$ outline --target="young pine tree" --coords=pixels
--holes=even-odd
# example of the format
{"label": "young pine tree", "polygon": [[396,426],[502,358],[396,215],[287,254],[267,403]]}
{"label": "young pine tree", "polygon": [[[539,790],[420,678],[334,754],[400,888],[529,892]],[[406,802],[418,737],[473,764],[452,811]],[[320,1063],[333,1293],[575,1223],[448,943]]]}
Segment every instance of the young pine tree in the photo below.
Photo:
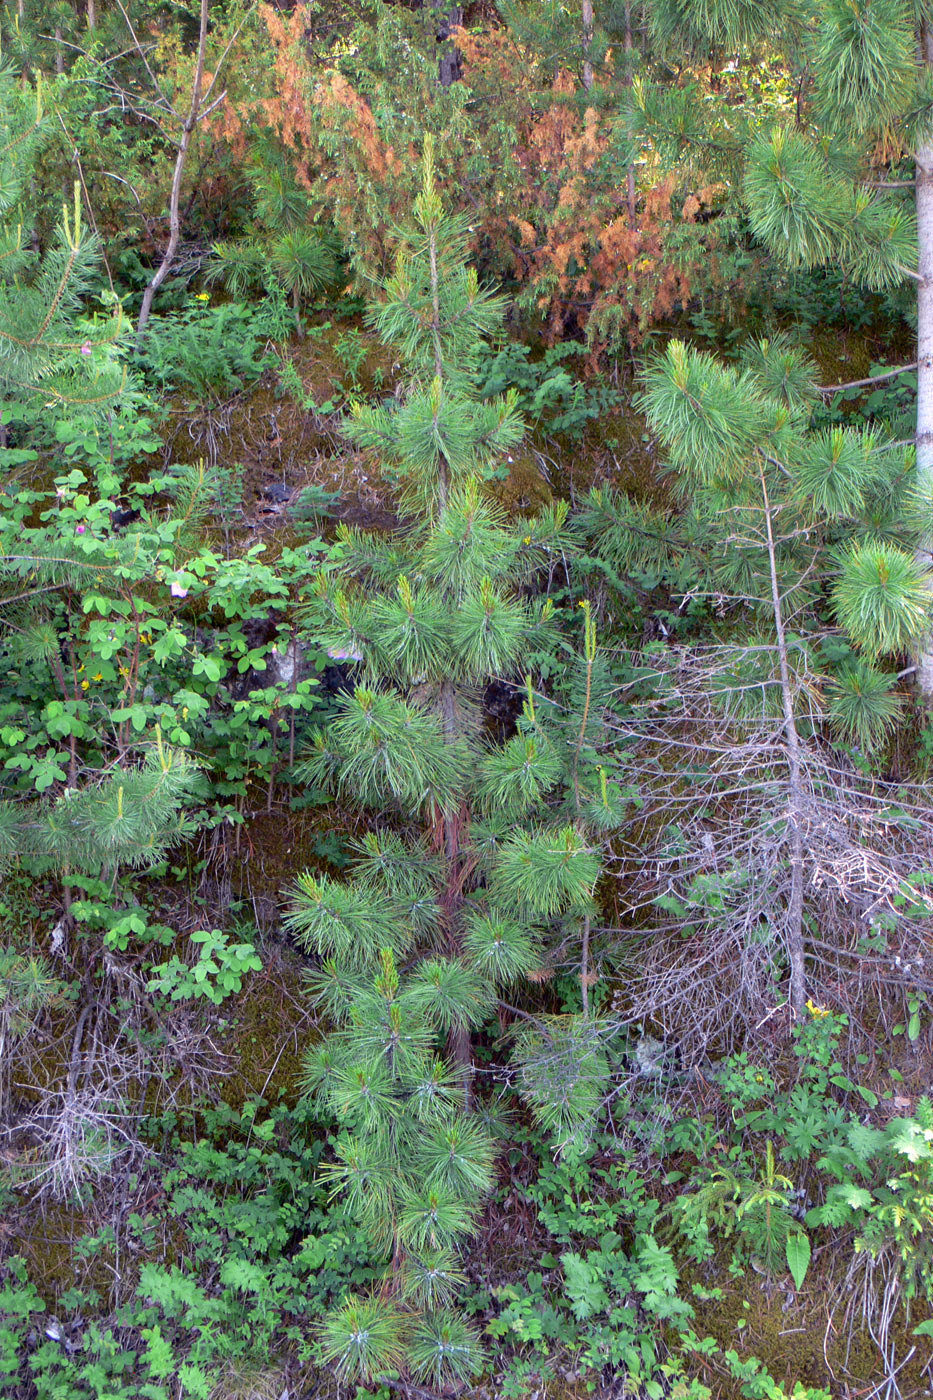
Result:
{"label": "young pine tree", "polygon": [[59,413],[79,404],[84,409],[109,406],[120,392],[125,377],[115,352],[124,327],[119,310],[100,318],[84,316],[84,302],[94,284],[99,264],[99,239],[86,228],[77,187],[72,211],[64,207],[61,222],[49,246],[38,256],[30,244],[31,230],[24,218],[23,203],[34,161],[45,131],[40,87],[26,98],[17,88],[17,80],[9,68],[0,67],[0,389],[7,412],[31,424],[38,411]]}
{"label": "young pine tree", "polygon": [[[734,659],[714,680],[717,706],[745,720],[756,706],[763,721],[777,703],[786,765],[783,798],[776,810],[761,810],[761,841],[779,840],[791,871],[785,908],[769,915],[770,926],[783,929],[790,969],[789,1000],[799,1015],[806,1004],[805,894],[808,833],[814,831],[815,796],[807,772],[806,740],[824,717],[841,739],[871,750],[885,736],[897,717],[896,677],[878,667],[882,658],[903,655],[929,627],[931,577],[914,555],[918,514],[902,459],[868,431],[838,428],[810,430],[814,367],[800,351],[781,340],[750,345],[736,368],[676,341],[649,367],[642,406],[679,476],[685,509],[666,523],[673,550],[692,556],[698,569],[695,592],[711,594],[732,611],[726,626]],[[620,509],[616,538],[608,529],[603,536],[618,564],[634,565],[646,533],[630,506]],[[833,650],[845,659],[823,680],[828,712],[821,716],[815,679],[824,667],[827,595],[837,630]]]}
{"label": "young pine tree", "polygon": [[248,236],[237,241],[226,240],[213,245],[214,260],[208,270],[209,280],[221,280],[234,297],[243,297],[256,288],[280,287],[292,300],[298,334],[302,335],[301,304],[334,282],[337,274],[339,251],[336,238],[311,223],[311,201],[284,160],[283,154],[269,141],[261,141],[251,169],[254,218]]}
{"label": "young pine tree", "polygon": [[[917,369],[916,468],[918,483],[929,497],[933,474],[933,9],[928,0],[646,0],[642,6],[624,8],[639,30],[635,51],[628,49],[612,147],[619,157],[643,170],[663,171],[666,185],[685,197],[681,236],[695,235],[694,266],[684,263],[694,294],[703,283],[702,255],[708,230],[742,220],[775,261],[772,282],[786,269],[841,268],[847,281],[871,294],[917,283]],[[770,109],[765,95],[748,104],[743,95],[765,56],[783,82],[784,94]],[[933,653],[928,635],[916,637],[918,690],[933,697]],[[929,530],[917,541],[926,562],[930,559]],[[607,330],[618,313],[610,304],[601,313]],[[708,223],[698,217],[704,203],[719,215]],[[610,3],[596,8],[609,19],[618,6]]]}
{"label": "young pine tree", "polygon": [[456,1251],[473,1230],[492,1177],[494,1146],[473,1081],[471,1034],[489,1018],[502,992],[538,969],[550,943],[575,937],[587,946],[581,967],[584,1013],[529,1025],[516,1046],[522,1080],[538,1114],[564,1141],[585,1129],[600,1100],[605,1074],[597,1021],[588,1015],[589,937],[602,836],[621,816],[618,787],[598,765],[605,680],[590,621],[567,707],[538,697],[530,680],[516,734],[492,743],[483,723],[482,692],[492,679],[521,680],[556,643],[551,606],[530,588],[555,550],[569,547],[562,504],[529,519],[510,521],[483,488],[483,469],[520,439],[522,427],[510,398],[483,404],[474,390],[474,373],[502,309],[465,266],[465,228],[442,211],[428,142],[412,231],[401,232],[398,260],[369,319],[410,370],[409,392],[396,408],[356,408],[347,435],[380,453],[397,478],[406,519],[398,534],[380,537],[342,528],[339,575],[322,573],[307,608],[307,624],[331,656],[355,663],[360,681],[304,761],[303,776],[370,816],[350,880],[302,875],[294,892],[291,926],[322,966],[310,981],[334,1028],[308,1059],[308,1086],[342,1124],[333,1176],[388,1265],[387,1285],[379,1298],[352,1298],[327,1321],[325,1347],[341,1375],[369,1379],[398,1368],[435,1385],[462,1381],[479,1363],[479,1343],[451,1304],[458,1282]]}

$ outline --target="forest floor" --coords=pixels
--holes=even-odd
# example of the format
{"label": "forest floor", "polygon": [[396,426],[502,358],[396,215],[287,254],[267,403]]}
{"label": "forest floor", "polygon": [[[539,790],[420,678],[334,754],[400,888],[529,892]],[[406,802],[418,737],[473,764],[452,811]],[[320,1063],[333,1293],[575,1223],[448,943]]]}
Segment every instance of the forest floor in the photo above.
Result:
{"label": "forest floor", "polygon": [[[181,1009],[170,1026],[164,1081],[154,1084],[134,1060],[119,1070],[124,1088],[150,1111],[181,1113],[204,1099],[222,1100],[238,1113],[253,1099],[296,1104],[303,1056],[317,1031],[302,995],[302,961],[279,929],[282,891],[306,865],[329,869],[333,813],[312,809],[293,813],[285,790],[267,806],[260,794],[241,833],[214,832],[177,858],[177,872],[163,887],[165,914],[183,932],[232,898],[259,930],[263,969],[221,1007],[197,1018]],[[390,532],[398,523],[392,490],[370,455],[353,451],[339,433],[340,411],[347,400],[342,369],[327,338],[294,340],[286,352],[308,398],[304,404],[282,393],[273,368],[255,386],[224,403],[204,407],[177,395],[170,401],[163,434],[165,463],[199,457],[242,470],[242,499],[209,528],[234,551],[261,540],[270,559],[298,538],[290,508],[309,486],[340,498],[329,508],[327,531],[337,523]],[[859,1287],[873,1286],[817,1252],[805,1289],[796,1292],[787,1278],[730,1270],[724,1250],[685,1280],[693,1290],[696,1333],[760,1358],[779,1383],[824,1386],[841,1400],[879,1395],[877,1351],[861,1322]],[[53,1312],[68,1289],[94,1288],[115,1307],[129,1293],[139,1260],[120,1256],[126,1220],[156,1215],[165,1199],[165,1164],[133,1149],[83,1207],[49,1199],[8,1204],[0,1228],[0,1243],[23,1255],[38,1289]],[[570,445],[536,433],[509,464],[508,477],[495,488],[507,512],[530,512],[554,496],[573,497],[604,481],[650,499],[666,499],[665,482],[642,418],[627,401]],[[523,1156],[517,1166],[505,1165],[468,1265],[472,1283],[487,1297],[523,1278],[555,1244],[539,1224],[526,1189],[535,1163]],[[50,1017],[22,1069],[31,1087],[16,1086],[25,1103],[36,1101],[68,1075],[77,1030],[71,1008],[62,1006]],[[628,1397],[633,1393],[612,1376],[579,1378],[570,1353],[552,1356],[553,1379],[527,1382],[527,1400]],[[862,337],[822,337],[811,348],[828,383],[861,377],[883,348]],[[289,1395],[322,1396],[333,1391],[296,1360],[274,1374]],[[930,1089],[928,1058],[904,1046],[904,1103]],[[904,1397],[930,1393],[930,1363],[916,1348],[898,1376]],[[371,393],[378,373],[383,392],[393,394],[392,367],[372,344],[357,387]],[[697,1355],[697,1375],[725,1400],[750,1393]],[[232,1371],[224,1396],[260,1400],[273,1392],[259,1377],[237,1379]],[[113,1241],[76,1264],[75,1246],[108,1230]],[[152,1257],[181,1258],[185,1244],[169,1230]],[[496,1400],[504,1393],[497,1379],[463,1393],[477,1400]],[[919,1312],[892,1339],[906,1356]]]}

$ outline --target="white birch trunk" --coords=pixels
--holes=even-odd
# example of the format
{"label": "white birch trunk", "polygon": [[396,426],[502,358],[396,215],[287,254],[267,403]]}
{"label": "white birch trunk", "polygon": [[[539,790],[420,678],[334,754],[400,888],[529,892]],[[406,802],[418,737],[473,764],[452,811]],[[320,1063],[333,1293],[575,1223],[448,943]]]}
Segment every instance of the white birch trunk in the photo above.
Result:
{"label": "white birch trunk", "polygon": [[[917,361],[918,372],[916,460],[918,486],[933,495],[933,138],[920,144],[915,153],[916,175],[916,206],[919,244],[918,327]],[[921,646],[917,657],[916,686],[927,709],[933,708],[933,638],[928,637]],[[923,564],[929,567],[931,546],[933,542],[933,521],[931,521],[929,539],[924,541],[921,550]]]}

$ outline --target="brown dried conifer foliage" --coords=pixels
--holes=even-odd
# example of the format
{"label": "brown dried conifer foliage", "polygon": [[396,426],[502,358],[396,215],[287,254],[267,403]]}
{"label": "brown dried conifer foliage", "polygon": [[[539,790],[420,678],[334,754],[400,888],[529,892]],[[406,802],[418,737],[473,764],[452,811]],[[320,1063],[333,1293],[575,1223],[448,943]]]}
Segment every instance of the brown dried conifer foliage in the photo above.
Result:
{"label": "brown dried conifer foliage", "polygon": [[466,103],[440,88],[430,64],[367,73],[365,94],[335,64],[315,68],[307,38],[310,18],[303,6],[286,15],[264,4],[259,11],[272,48],[264,94],[218,111],[213,130],[242,157],[250,121],[272,131],[293,162],[297,177],[342,235],[359,272],[385,269],[391,231],[411,205],[420,139],[426,131],[436,135],[446,199],[470,218],[475,258],[485,276],[517,285],[520,304],[542,324],[548,337],[587,332],[593,344],[637,342],[649,326],[675,314],[691,296],[697,276],[707,283],[715,274],[716,224],[704,220],[721,186],[685,190],[683,178],[647,161],[638,171],[633,219],[627,196],[626,177],[612,146],[615,103],[602,99],[615,79],[609,63],[595,81],[593,105],[583,107],[577,79],[560,67],[542,92],[539,75],[508,31],[501,28],[458,29],[453,36],[462,57]]}
{"label": "brown dried conifer foliage", "polygon": [[[674,205],[677,177],[657,170],[641,172],[633,222],[627,201],[624,172],[613,164],[611,146],[612,109],[588,106],[580,113],[577,81],[563,68],[555,76],[543,110],[528,83],[524,110],[516,112],[518,141],[512,154],[518,177],[503,208],[491,210],[485,231],[494,232],[508,251],[512,275],[522,284],[554,337],[566,329],[588,330],[596,345],[602,338],[599,327],[612,327],[613,336],[637,341],[649,325],[668,317],[691,296],[692,260],[706,260],[711,237],[705,231],[684,254],[684,233],[710,199],[714,187],[689,195],[678,211]],[[457,40],[465,59],[465,81],[488,96],[506,91],[508,75],[516,73],[515,47],[502,31],[481,35],[460,33]]]}

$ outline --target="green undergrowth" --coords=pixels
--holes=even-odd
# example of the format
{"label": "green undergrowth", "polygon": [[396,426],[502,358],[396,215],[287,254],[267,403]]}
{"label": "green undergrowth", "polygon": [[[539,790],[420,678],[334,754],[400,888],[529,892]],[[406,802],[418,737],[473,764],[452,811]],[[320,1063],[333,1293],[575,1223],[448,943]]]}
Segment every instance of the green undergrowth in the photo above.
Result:
{"label": "green undergrowth", "polygon": [[[487,1208],[486,1247],[463,1258],[470,1284],[463,1303],[487,1342],[486,1372],[475,1394],[492,1382],[497,1395],[610,1395],[620,1382],[647,1400],[826,1400],[839,1386],[868,1384],[896,1364],[903,1394],[919,1394],[931,1356],[933,1281],[933,1106],[921,1098],[905,1116],[870,1065],[863,1066],[873,1088],[849,1078],[838,1056],[844,1020],[815,1007],[778,1067],[742,1052],[707,1070],[693,1113],[676,1112],[661,1074],[633,1079],[600,1132],[587,1144],[560,1154],[535,1129],[514,1127],[500,1154],[498,1192]],[[109,1193],[42,1212],[23,1236],[26,1248],[3,1264],[0,1288],[0,1373],[15,1400],[167,1400],[176,1394],[208,1397],[231,1371],[311,1378],[320,1368],[321,1317],[348,1292],[365,1295],[381,1272],[351,1216],[329,1196],[327,1128],[304,1102],[272,1104],[254,1096],[241,1104],[159,1115],[145,1127],[148,1160]],[[894,1307],[884,1327],[867,1300],[885,1293]],[[615,1053],[634,1063],[638,1045],[622,1042]]]}
{"label": "green undergrowth", "polygon": [[[671,1112],[661,1083],[620,1101],[614,1111],[615,1133],[602,1135],[576,1156],[556,1156],[531,1133],[509,1148],[510,1179],[499,1208],[533,1210],[526,1267],[516,1266],[513,1248],[503,1252],[504,1281],[492,1278],[472,1294],[472,1307],[487,1319],[486,1330],[512,1357],[499,1381],[500,1393],[517,1397],[569,1378],[580,1392],[602,1394],[610,1378],[622,1374],[646,1396],[785,1397],[834,1395],[840,1376],[853,1385],[874,1380],[887,1364],[899,1364],[902,1384],[920,1387],[930,1359],[928,1319],[933,1293],[928,1247],[933,1205],[933,1106],[919,1100],[913,1117],[892,1116],[894,1089],[870,1089],[846,1076],[837,1054],[844,1021],[816,1009],[795,1034],[790,1064],[778,1071],[740,1052],[709,1073],[714,1092],[701,1110],[684,1118]],[[887,1326],[864,1300],[885,1288],[896,1309]],[[879,1356],[878,1336],[897,1362]]]}
{"label": "green undergrowth", "polygon": [[[364,1287],[374,1275],[366,1251],[343,1211],[329,1204],[326,1183],[318,1168],[326,1145],[321,1129],[306,1109],[270,1106],[253,1098],[238,1112],[223,1105],[192,1116],[169,1114],[150,1122],[148,1137],[159,1164],[144,1180],[136,1173],[123,1182],[124,1197],[136,1207],[101,1220],[97,1229],[72,1242],[80,1285],[66,1284],[59,1272],[44,1276],[41,1257],[30,1268],[16,1255],[3,1265],[0,1295],[0,1370],[9,1394],[48,1400],[137,1400],[166,1400],[179,1394],[209,1398],[220,1373],[232,1363],[265,1360],[273,1352],[300,1369],[314,1356],[312,1320],[348,1286]],[[108,1274],[116,1282],[105,1297],[99,1285]]]}

